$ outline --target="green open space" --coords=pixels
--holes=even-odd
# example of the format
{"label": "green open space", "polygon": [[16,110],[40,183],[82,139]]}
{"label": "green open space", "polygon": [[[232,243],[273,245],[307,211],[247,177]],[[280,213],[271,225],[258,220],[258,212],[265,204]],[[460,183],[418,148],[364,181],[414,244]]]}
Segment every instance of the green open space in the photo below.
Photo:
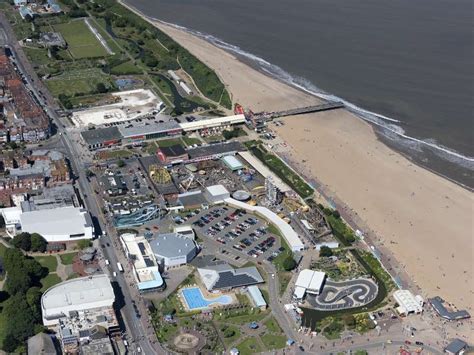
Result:
{"label": "green open space", "polygon": [[262,145],[253,145],[253,146],[249,144],[251,152],[260,160],[272,171],[278,176],[286,183],[297,193],[303,198],[306,198],[312,195],[314,192],[313,188],[306,183],[297,173],[286,164],[276,155],[267,151]]}
{"label": "green open space", "polygon": [[182,145],[182,142],[180,138],[175,138],[177,139],[167,139],[157,140],[156,142],[159,147],[169,147],[175,145]]}
{"label": "green open space", "polygon": [[127,61],[114,66],[110,69],[110,73],[114,75],[127,75],[142,74],[142,70],[135,65],[132,61]]}
{"label": "green open space", "polygon": [[54,26],[55,30],[61,33],[68,46],[68,50],[70,51],[74,58],[79,58],[104,57],[108,55],[106,50],[99,41],[86,24],[81,18],[80,20],[75,20],[68,23],[60,24]]}
{"label": "green open space", "polygon": [[241,355],[251,355],[262,352],[263,350],[259,343],[258,342],[256,337],[248,337],[236,346],[236,347]]}
{"label": "green open space", "polygon": [[115,86],[110,77],[103,73],[100,69],[94,68],[88,69],[81,69],[69,71],[63,74],[47,80],[45,80],[45,84],[54,96],[64,95],[69,96],[76,96],[92,94],[97,92],[97,85],[100,83],[104,84],[108,90],[114,90]]}
{"label": "green open space", "polygon": [[50,273],[52,272],[56,272],[57,266],[57,260],[55,256],[51,255],[46,255],[44,256],[36,256],[34,257],[41,265],[42,266],[47,268]]}
{"label": "green open space", "polygon": [[275,318],[271,317],[269,319],[265,321],[264,325],[265,325],[268,331],[276,333],[281,333],[282,331]]}
{"label": "green open space", "polygon": [[224,343],[228,346],[238,339],[241,335],[239,328],[233,325],[225,324],[224,324],[219,327],[221,334],[224,339]]}
{"label": "green open space", "polygon": [[265,334],[261,336],[260,337],[266,348],[266,350],[280,349],[285,347],[287,338],[286,337],[282,335],[269,334]]}
{"label": "green open space", "polygon": [[74,258],[77,254],[77,252],[74,252],[70,253],[62,254],[60,255],[61,263],[64,265],[72,265],[73,263]]}
{"label": "green open space", "polygon": [[42,279],[41,280],[41,286],[42,284],[41,291],[43,292],[47,290],[49,288],[61,282],[61,281],[60,277],[56,274],[55,273],[51,273]]}
{"label": "green open space", "polygon": [[186,146],[191,146],[195,144],[201,144],[202,142],[202,140],[198,138],[186,136],[183,136],[182,139]]}

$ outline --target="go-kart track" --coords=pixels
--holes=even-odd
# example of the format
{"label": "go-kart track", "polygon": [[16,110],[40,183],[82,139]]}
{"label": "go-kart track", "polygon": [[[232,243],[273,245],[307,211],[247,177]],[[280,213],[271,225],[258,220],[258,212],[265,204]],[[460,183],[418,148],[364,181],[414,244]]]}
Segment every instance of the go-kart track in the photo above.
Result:
{"label": "go-kart track", "polygon": [[324,311],[345,309],[363,306],[372,301],[377,295],[378,291],[378,287],[375,282],[369,279],[357,279],[353,280],[338,282],[327,280],[320,295],[317,296],[313,295],[307,295],[307,301],[316,309]]}

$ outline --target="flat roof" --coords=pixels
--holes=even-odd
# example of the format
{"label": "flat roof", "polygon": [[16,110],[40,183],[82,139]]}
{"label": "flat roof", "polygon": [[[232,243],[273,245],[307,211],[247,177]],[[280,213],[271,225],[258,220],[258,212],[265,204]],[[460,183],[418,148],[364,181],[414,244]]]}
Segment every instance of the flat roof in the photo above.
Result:
{"label": "flat roof", "polygon": [[242,163],[239,159],[232,155],[228,155],[221,158],[224,163],[232,170],[238,170],[243,168],[243,164]]}
{"label": "flat roof", "polygon": [[118,127],[118,129],[123,138],[129,138],[137,136],[145,135],[149,135],[177,130],[181,130],[180,126],[177,122],[173,120],[162,122],[153,122],[139,125],[134,123],[132,127],[122,125]]}
{"label": "flat roof", "polygon": [[74,235],[84,233],[84,228],[93,227],[89,213],[85,210],[71,206],[49,209],[37,210],[25,212],[20,216],[22,232],[37,233],[44,235]]}
{"label": "flat roof", "polygon": [[228,154],[232,154],[238,152],[244,151],[245,149],[241,143],[237,141],[232,141],[230,142],[220,143],[204,145],[194,148],[188,150],[188,152],[190,159],[195,159],[212,156],[216,156]]}
{"label": "flat roof", "polygon": [[444,301],[441,297],[437,296],[436,297],[429,299],[430,304],[435,308],[436,312],[443,318],[450,320],[456,320],[461,319],[470,318],[470,314],[465,310],[455,311],[451,311],[447,309],[444,305]]}
{"label": "flat roof", "polygon": [[422,306],[417,300],[413,294],[408,290],[396,290],[393,294],[393,296],[395,300],[407,313],[414,312],[421,312],[422,308]]}
{"label": "flat roof", "polygon": [[189,206],[198,206],[203,204],[207,202],[206,201],[202,192],[202,191],[198,190],[197,191],[193,191],[181,194],[178,195],[178,200],[185,209]]}
{"label": "flat roof", "polygon": [[163,234],[159,234],[154,236],[149,242],[154,254],[159,256],[171,258],[189,254],[191,252],[196,249],[196,245],[193,240],[177,233],[165,233]]}
{"label": "flat roof", "polygon": [[81,132],[81,135],[86,143],[89,145],[101,144],[108,141],[118,140],[121,139],[121,135],[117,127],[108,127],[106,128],[101,128],[93,129]]}
{"label": "flat roof", "polygon": [[301,287],[307,290],[312,290],[319,291],[321,288],[324,282],[326,274],[324,272],[311,270],[307,269],[303,269],[299,274],[295,284],[296,287]]}
{"label": "flat roof", "polygon": [[253,285],[248,287],[248,291],[254,301],[256,306],[258,307],[267,306],[267,304],[260,290],[257,286]]}
{"label": "flat roof", "polygon": [[248,151],[240,151],[238,154],[245,160],[256,170],[261,174],[264,178],[271,177],[275,186],[282,192],[288,192],[292,190],[286,183],[275,174],[257,158],[253,154]]}
{"label": "flat roof", "polygon": [[87,309],[88,304],[93,309],[97,303],[108,301],[111,306],[115,299],[115,295],[108,276],[104,274],[98,274],[64,281],[49,288],[42,296],[41,301],[43,310],[47,313],[49,309],[57,309],[63,307],[73,308],[77,305],[78,309]]}
{"label": "flat roof", "polygon": [[211,118],[201,120],[197,120],[190,122],[186,122],[180,123],[181,128],[185,131],[192,131],[207,128],[211,128],[225,125],[229,125],[242,123],[246,122],[244,114],[235,115],[223,117]]}
{"label": "flat roof", "polygon": [[259,214],[269,221],[274,224],[281,233],[292,250],[293,251],[299,251],[304,249],[304,245],[298,234],[294,230],[292,227],[276,214],[272,211],[265,207],[259,206],[252,206],[246,203],[236,200],[232,198],[227,198],[223,201],[235,207],[240,208]]}
{"label": "flat roof", "polygon": [[229,192],[223,185],[219,184],[217,185],[213,185],[206,187],[207,192],[212,196],[214,197],[217,196],[228,195],[229,193]]}
{"label": "flat roof", "polygon": [[186,154],[186,151],[182,145],[178,144],[175,144],[170,146],[164,147],[159,147],[159,151],[160,151],[167,157],[178,157]]}

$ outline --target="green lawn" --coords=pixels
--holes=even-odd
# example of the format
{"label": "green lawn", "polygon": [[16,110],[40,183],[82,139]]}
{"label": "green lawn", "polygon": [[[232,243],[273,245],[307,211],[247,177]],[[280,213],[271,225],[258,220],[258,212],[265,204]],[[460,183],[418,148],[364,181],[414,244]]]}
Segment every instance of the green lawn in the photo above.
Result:
{"label": "green lawn", "polygon": [[68,45],[68,48],[73,57],[77,59],[85,58],[102,57],[109,55],[105,49],[83,20],[76,20],[68,23],[60,24],[54,26],[55,30],[61,33]]}
{"label": "green lawn", "polygon": [[234,331],[234,335],[233,335],[229,337],[225,337],[225,335],[226,333],[220,329],[222,334],[223,340],[224,338],[224,343],[228,346],[238,339],[239,339],[240,335],[241,335],[239,330],[238,327],[232,326],[227,326],[226,324],[227,331],[231,330]]}
{"label": "green lawn", "polygon": [[46,49],[42,48],[37,48],[23,47],[23,50],[27,56],[30,61],[36,64],[41,65],[45,65],[50,63],[55,60],[48,57],[48,52]]}
{"label": "green lawn", "polygon": [[267,350],[284,348],[286,345],[286,337],[282,335],[268,334],[264,334],[264,335],[260,337],[262,341],[265,345]]}
{"label": "green lawn", "polygon": [[276,320],[272,317],[268,319],[264,324],[268,330],[268,331],[276,333],[281,333],[282,331]]}
{"label": "green lawn", "polygon": [[160,140],[156,141],[157,145],[160,147],[168,147],[174,145],[182,145],[182,143],[181,139],[177,138],[178,139],[168,139]]}
{"label": "green lawn", "polygon": [[258,322],[259,321],[263,319],[268,314],[267,310],[266,312],[262,312],[251,314],[238,315],[234,316],[232,314],[230,315],[225,314],[227,313],[223,313],[223,316],[216,316],[216,319],[222,319],[226,321],[226,322],[230,322],[234,324],[242,325],[246,325],[254,321]]}
{"label": "green lawn", "polygon": [[182,139],[186,146],[190,146],[195,144],[199,144],[202,143],[201,139],[187,136],[183,136]]}
{"label": "green lawn", "polygon": [[34,258],[44,267],[48,268],[48,271],[51,272],[56,272],[57,266],[57,260],[55,256],[51,255],[47,255],[43,256],[35,256]]}
{"label": "green lawn", "polygon": [[263,350],[257,341],[258,340],[254,337],[248,337],[243,341],[236,346],[240,353],[240,355],[252,355],[263,351]]}
{"label": "green lawn", "polygon": [[61,282],[61,280],[57,274],[50,273],[44,278],[41,281],[42,286],[41,291],[43,292],[45,291],[56,284]]}
{"label": "green lawn", "polygon": [[73,262],[74,257],[77,255],[77,252],[71,252],[73,253],[61,254],[60,257],[62,264],[67,265],[71,265]]}
{"label": "green lawn", "polygon": [[122,63],[111,68],[111,74],[116,75],[127,75],[138,74],[142,74],[142,70],[135,65],[132,61],[128,61],[123,63]]}
{"label": "green lawn", "polygon": [[115,85],[111,80],[110,76],[105,75],[101,70],[97,68],[91,69],[84,69],[70,70],[63,74],[44,81],[51,93],[55,96],[62,94],[70,96],[85,95],[96,93],[97,84],[102,83],[109,89],[114,89]]}

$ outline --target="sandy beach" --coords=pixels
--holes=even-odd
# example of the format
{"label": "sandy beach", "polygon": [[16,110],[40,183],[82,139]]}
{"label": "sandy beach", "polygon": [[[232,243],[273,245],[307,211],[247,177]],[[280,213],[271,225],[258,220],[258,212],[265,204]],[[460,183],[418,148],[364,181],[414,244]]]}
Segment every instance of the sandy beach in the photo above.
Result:
{"label": "sandy beach", "polygon": [[[281,151],[294,167],[311,180],[317,181],[326,193],[347,206],[344,211],[355,219],[365,232],[376,235],[377,245],[388,248],[400,266],[422,290],[424,296],[432,297],[438,295],[460,308],[465,308],[474,313],[473,302],[474,298],[473,273],[474,202],[472,193],[449,181],[414,164],[379,141],[370,125],[345,110],[327,112],[286,118],[284,126],[272,127],[287,144]],[[247,66],[230,54],[191,34],[160,23],[155,24],[215,71],[226,85],[234,101],[255,111],[284,109],[319,103],[319,99],[271,78]]]}

